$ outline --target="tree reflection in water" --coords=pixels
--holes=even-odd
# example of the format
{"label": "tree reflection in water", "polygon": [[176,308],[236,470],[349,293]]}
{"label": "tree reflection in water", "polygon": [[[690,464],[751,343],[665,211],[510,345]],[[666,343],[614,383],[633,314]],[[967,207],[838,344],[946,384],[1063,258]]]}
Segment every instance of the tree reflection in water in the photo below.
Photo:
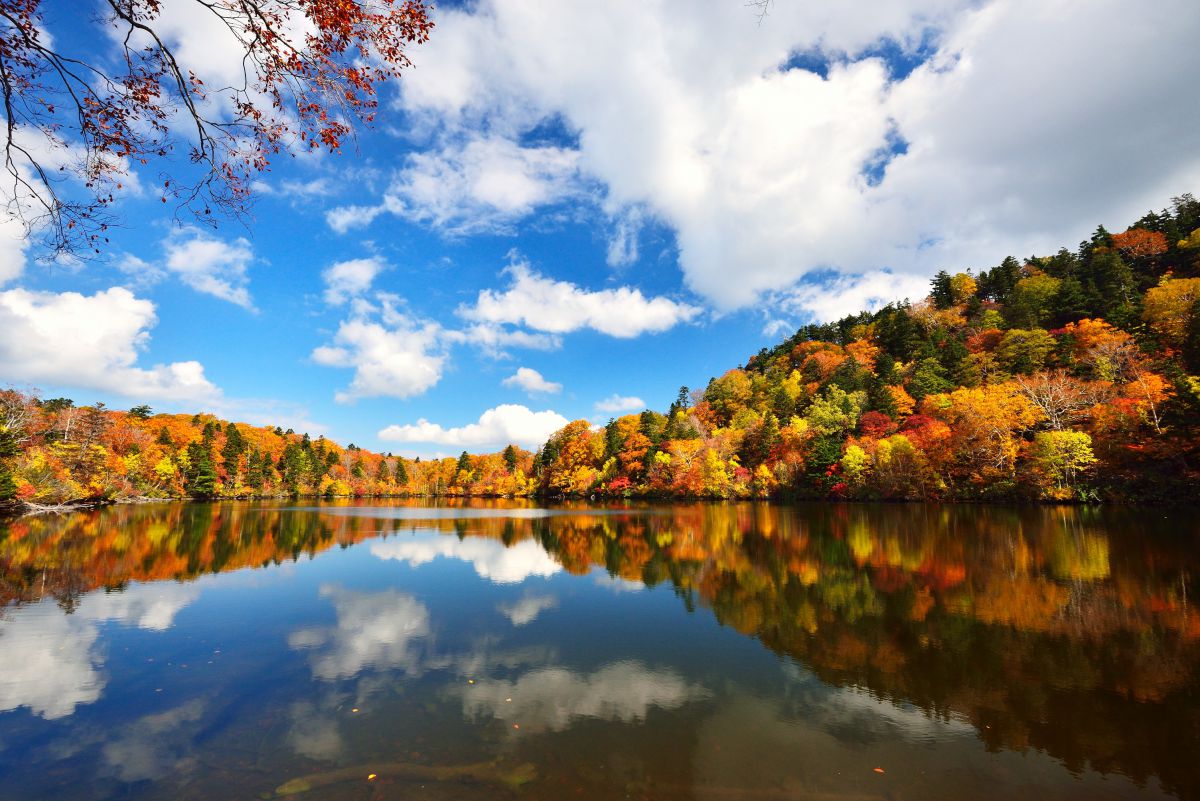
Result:
{"label": "tree reflection in water", "polygon": [[[1167,790],[1186,797],[1200,792],[1194,755],[1200,753],[1197,705],[1200,617],[1190,595],[1200,553],[1187,515],[1064,507],[1019,507],[713,504],[642,508],[566,506],[549,515],[510,513],[529,504],[497,501],[470,503],[508,516],[422,517],[417,501],[362,508],[336,504],[311,510],[268,504],[164,504],[22,519],[0,530],[0,603],[15,607],[53,597],[71,622],[73,643],[87,651],[90,621],[127,618],[146,628],[173,611],[151,605],[187,602],[138,589],[124,606],[80,601],[90,590],[169,580],[186,583],[202,575],[272,565],[380,536],[371,552],[414,565],[440,558],[465,559],[481,577],[502,583],[564,571],[583,575],[602,567],[614,581],[635,586],[669,585],[689,610],[707,608],[719,621],[807,668],[829,686],[867,689],[872,703],[968,723],[990,750],[1039,749],[1072,769],[1122,773],[1141,783],[1157,776]],[[312,650],[314,675],[342,675],[333,633],[316,629],[298,633],[292,647]],[[311,726],[319,707],[296,707],[291,735],[312,752],[341,749]],[[463,691],[464,710],[503,718],[508,684]],[[517,628],[558,604],[554,597],[529,594],[499,610]],[[594,682],[624,682],[618,662],[607,671],[581,677],[552,667],[544,674],[582,697]],[[704,697],[704,690],[671,675],[670,698]],[[360,596],[332,586],[325,590],[343,616]],[[69,715],[71,699],[45,698],[44,710]],[[805,701],[796,714],[816,715],[817,706]],[[409,655],[389,652],[391,660],[404,665]]]}

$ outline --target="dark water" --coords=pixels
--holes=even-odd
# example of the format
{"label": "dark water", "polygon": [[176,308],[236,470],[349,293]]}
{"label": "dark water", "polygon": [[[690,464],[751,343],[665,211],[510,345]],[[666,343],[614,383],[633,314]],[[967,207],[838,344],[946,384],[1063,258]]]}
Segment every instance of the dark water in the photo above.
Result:
{"label": "dark water", "polygon": [[142,506],[19,521],[0,531],[0,799],[253,799],[293,790],[297,799],[1071,799],[1200,797],[1200,614],[1196,602],[1200,531],[1192,513],[1136,510],[743,504],[541,510],[518,503],[454,507],[244,504]]}

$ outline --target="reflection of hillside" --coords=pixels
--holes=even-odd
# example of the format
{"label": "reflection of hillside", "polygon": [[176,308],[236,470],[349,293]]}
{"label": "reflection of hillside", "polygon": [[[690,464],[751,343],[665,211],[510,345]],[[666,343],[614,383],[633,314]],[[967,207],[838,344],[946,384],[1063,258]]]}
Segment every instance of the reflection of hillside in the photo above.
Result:
{"label": "reflection of hillside", "polygon": [[[563,515],[416,519],[367,508],[337,507],[311,512],[248,504],[121,507],[64,517],[21,520],[0,539],[0,600],[23,602],[54,594],[68,611],[78,596],[91,589],[266,565],[396,531],[418,534],[374,543],[382,556],[417,565],[436,557],[465,560],[483,577],[502,582],[563,570],[580,575],[600,566],[627,583],[670,584],[688,605],[705,605],[722,622],[803,663],[832,685],[864,687],[879,697],[911,703],[931,714],[968,719],[991,748],[1041,748],[1075,768],[1087,764],[1140,779],[1156,776],[1183,795],[1200,792],[1184,754],[1200,751],[1193,718],[1200,657],[1200,616],[1187,595],[1198,557],[1192,533],[1178,530],[1183,519],[1148,521],[1130,513],[1051,508],[813,506],[787,509],[764,504],[693,505],[650,510],[566,508]],[[475,508],[514,508],[485,502]]]}
{"label": "reflection of hillside", "polygon": [[[882,697],[910,702],[932,714],[965,716],[991,748],[1043,749],[1075,768],[1086,765],[1143,779],[1156,775],[1172,788],[1194,793],[1194,767],[1183,754],[1200,752],[1192,701],[1200,658],[1200,616],[1187,599],[1188,577],[1196,572],[1194,544],[1168,529],[1159,533],[1110,512],[1104,518],[1112,537],[1085,510],[814,507],[790,515],[768,505],[698,506],[641,519],[637,526],[614,529],[610,521],[575,518],[559,522],[543,541],[568,566],[579,570],[588,559],[626,578],[672,582],[686,599],[710,607],[720,621],[807,665],[830,684],[865,687]],[[1180,736],[1191,738],[1191,747],[1181,747]]]}

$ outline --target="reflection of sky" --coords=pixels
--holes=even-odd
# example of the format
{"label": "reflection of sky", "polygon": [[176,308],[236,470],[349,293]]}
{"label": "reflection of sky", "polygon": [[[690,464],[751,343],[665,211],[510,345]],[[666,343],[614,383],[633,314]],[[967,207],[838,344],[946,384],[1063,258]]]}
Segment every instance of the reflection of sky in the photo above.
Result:
{"label": "reflection of sky", "polygon": [[790,699],[801,703],[806,723],[839,737],[849,737],[858,742],[902,739],[907,741],[927,743],[952,738],[974,735],[975,728],[969,723],[960,719],[935,717],[914,705],[879,698],[864,689],[855,686],[833,687],[819,680],[808,670],[789,662],[783,665]]}
{"label": "reflection of sky", "polygon": [[338,618],[336,626],[299,629],[288,637],[288,644],[294,649],[313,649],[310,661],[314,677],[329,680],[352,677],[367,668],[382,669],[401,669],[416,673],[420,667],[420,656],[416,642],[428,635],[430,630],[428,609],[410,595],[391,590],[373,593],[358,592],[333,585],[323,585],[319,595],[332,601]]}
{"label": "reflection of sky", "polygon": [[190,729],[204,714],[204,702],[196,699],[175,708],[141,717],[121,729],[114,738],[104,745],[102,751],[104,761],[116,774],[121,781],[128,782],[159,778],[169,772],[177,774],[195,767],[195,759],[191,755],[192,739]]}
{"label": "reflection of sky", "polygon": [[511,603],[502,603],[497,605],[497,610],[503,615],[509,619],[513,626],[518,627],[531,623],[544,611],[555,608],[558,604],[557,598],[550,595],[527,594],[521,598]]}
{"label": "reflection of sky", "polygon": [[607,509],[592,509],[580,510],[533,508],[473,508],[349,506],[322,506],[318,507],[289,507],[284,511],[301,512],[312,512],[328,515],[382,519],[423,520],[462,519],[542,519],[546,518],[585,515],[590,517],[611,515],[656,514],[657,510]]}
{"label": "reflection of sky", "polygon": [[605,666],[591,673],[582,673],[563,667],[544,667],[528,671],[515,680],[489,679],[468,685],[462,690],[464,715],[475,720],[492,717],[520,726],[523,731],[563,731],[577,719],[586,718],[627,723],[643,721],[651,708],[674,709],[690,702],[708,698],[710,693],[700,685],[687,682],[681,675],[670,669],[652,669],[637,661],[620,661]]}
{"label": "reflection of sky", "polygon": [[199,589],[194,585],[158,583],[133,585],[121,592],[97,591],[83,597],[74,613],[66,616],[52,600],[5,611],[8,619],[0,619],[0,650],[4,655],[4,668],[0,672],[0,712],[26,706],[34,713],[48,719],[60,718],[72,714],[78,704],[91,704],[100,698],[107,681],[101,670],[104,658],[97,644],[99,622],[114,621],[153,631],[164,631],[171,626],[177,613],[198,597]]}
{"label": "reflection of sky", "polygon": [[547,577],[559,572],[562,568],[540,545],[531,540],[525,540],[508,547],[498,540],[479,538],[460,539],[449,535],[430,533],[373,542],[369,547],[370,553],[379,558],[406,562],[414,568],[442,557],[469,562],[479,576],[499,584],[518,583],[534,576]]}

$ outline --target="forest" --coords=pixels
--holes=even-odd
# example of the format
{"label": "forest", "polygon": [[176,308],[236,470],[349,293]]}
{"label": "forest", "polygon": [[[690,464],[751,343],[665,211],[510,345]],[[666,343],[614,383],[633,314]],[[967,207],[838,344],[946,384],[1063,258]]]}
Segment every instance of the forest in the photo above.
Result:
{"label": "forest", "polygon": [[1102,226],[1076,248],[1023,259],[1009,258],[987,271],[937,272],[927,298],[806,327],[693,392],[684,386],[666,411],[626,415],[602,425],[578,419],[557,432],[534,454],[511,445],[502,452],[436,460],[405,459],[286,430],[227,422],[207,414],[156,414],[144,405],[121,411],[9,389],[0,392],[0,504],[56,504],[142,498],[235,498],[285,496],[503,496],[1095,502],[1167,502],[1192,498],[1200,478],[1200,200],[1186,194],[1113,235]]}

